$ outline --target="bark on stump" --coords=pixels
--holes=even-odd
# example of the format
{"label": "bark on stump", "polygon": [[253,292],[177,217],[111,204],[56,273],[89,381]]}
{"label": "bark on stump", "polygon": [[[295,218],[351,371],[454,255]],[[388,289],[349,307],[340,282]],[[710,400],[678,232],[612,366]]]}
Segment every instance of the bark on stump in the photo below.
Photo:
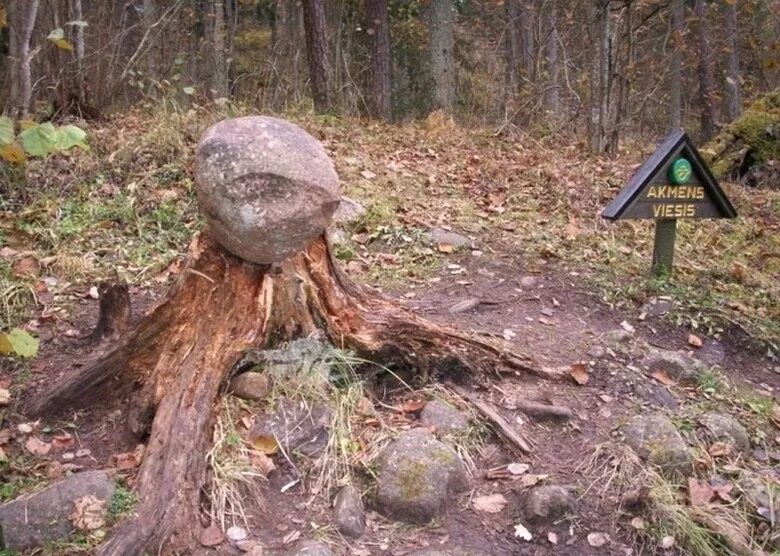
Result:
{"label": "bark on stump", "polygon": [[[227,386],[230,371],[248,349],[264,348],[312,334],[324,334],[335,346],[356,351],[360,356],[387,365],[406,365],[426,375],[434,372],[446,375],[456,371],[491,372],[501,369],[537,372],[532,360],[450,328],[427,322],[399,304],[355,285],[335,265],[323,231],[296,254],[273,264],[252,264],[226,250],[208,231],[193,239],[182,273],[165,298],[95,364],[78,370],[34,399],[28,406],[29,413],[38,415],[88,407],[90,399],[112,400],[131,399],[126,410],[137,434],[150,434],[136,483],[139,502],[133,516],[121,524],[99,553],[105,555],[126,556],[147,553],[173,553],[193,546],[204,523],[202,517],[203,495],[207,471],[206,458],[220,395]],[[266,170],[252,187],[261,191],[269,182]],[[274,175],[271,190],[277,194],[282,183],[284,176]],[[311,158],[302,161],[311,171]],[[247,181],[252,171],[237,178]]]}

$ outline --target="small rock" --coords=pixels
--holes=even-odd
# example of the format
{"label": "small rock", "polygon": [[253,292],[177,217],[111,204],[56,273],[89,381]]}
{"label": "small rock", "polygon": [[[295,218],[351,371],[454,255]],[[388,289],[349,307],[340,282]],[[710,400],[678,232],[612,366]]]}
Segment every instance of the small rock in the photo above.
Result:
{"label": "small rock", "polygon": [[225,533],[228,539],[234,542],[245,540],[248,536],[247,530],[239,526],[234,525],[227,529]]}
{"label": "small rock", "polygon": [[341,533],[352,538],[358,538],[363,535],[366,523],[363,505],[360,493],[354,486],[345,486],[340,490],[335,499],[333,513],[335,525]]}
{"label": "small rock", "polygon": [[750,439],[747,430],[734,418],[728,415],[715,412],[711,412],[704,415],[699,419],[700,423],[704,426],[708,435],[715,441],[723,442],[729,445],[735,450],[742,452],[747,452],[750,448]]}
{"label": "small rock", "polygon": [[329,546],[323,542],[310,540],[306,541],[302,541],[296,544],[294,551],[290,553],[290,556],[332,556],[333,552]]}
{"label": "small rock", "polygon": [[327,446],[332,413],[330,408],[323,404],[316,404],[310,405],[283,399],[278,405],[277,410],[270,416],[261,416],[256,419],[249,433],[250,441],[262,437],[271,437],[276,439],[287,454],[295,451],[307,457],[314,457],[320,454]]}
{"label": "small rock", "polygon": [[665,315],[671,311],[673,307],[672,300],[653,297],[642,307],[641,312],[652,317],[659,317]]}
{"label": "small rock", "polygon": [[468,477],[464,466],[458,455],[451,449],[440,442],[426,429],[414,429],[403,433],[381,453],[378,480],[377,508],[385,515],[409,523],[425,523],[443,515],[449,497],[468,488]]}
{"label": "small rock", "polygon": [[231,380],[229,389],[232,394],[240,398],[247,400],[261,400],[265,398],[268,392],[269,384],[268,378],[264,374],[255,372],[245,372],[235,377]]}
{"label": "small rock", "polygon": [[643,397],[650,403],[659,407],[671,409],[675,409],[680,406],[673,394],[668,389],[656,384],[648,384],[646,389],[642,389]]}
{"label": "small rock", "polygon": [[70,519],[76,507],[76,502],[89,496],[106,504],[114,494],[115,483],[106,471],[89,471],[68,476],[36,494],[17,499],[0,506],[0,528],[5,549],[13,551],[20,551],[43,545],[49,542],[66,538],[74,529],[74,525]]}
{"label": "small rock", "polygon": [[[775,516],[780,515],[780,489],[775,481],[768,479],[764,479],[752,474],[748,474],[739,479],[738,484],[739,489],[758,515],[766,515],[774,513]],[[772,507],[774,511],[769,511]]]}
{"label": "small rock", "polygon": [[439,400],[432,400],[427,402],[422,411],[420,417],[420,423],[426,427],[433,427],[435,433],[450,434],[456,434],[465,432],[469,426],[469,422],[468,418],[456,409],[444,402]]}
{"label": "small rock", "polygon": [[554,485],[545,485],[532,488],[525,495],[522,502],[522,513],[526,520],[532,523],[545,522],[552,522],[565,515],[572,512],[573,502],[568,490],[560,486]]}
{"label": "small rock", "polygon": [[465,236],[458,233],[438,228],[433,228],[427,234],[429,239],[432,244],[437,245],[443,244],[446,245],[450,245],[456,249],[474,246],[472,240]]}
{"label": "small rock", "polygon": [[635,415],[624,428],[625,442],[641,457],[647,461],[658,466],[667,474],[688,476],[692,471],[692,456],[688,446],[671,421],[662,415],[658,414]]}
{"label": "small rock", "polygon": [[679,382],[696,382],[698,378],[706,369],[704,365],[698,361],[681,352],[675,351],[655,351],[646,356],[641,364],[648,369],[650,373],[661,371],[665,371],[670,377]]}
{"label": "small rock", "polygon": [[220,528],[216,525],[212,525],[202,531],[199,538],[201,544],[206,547],[213,547],[219,545],[225,540],[225,536]]}
{"label": "small rock", "polygon": [[520,279],[520,283],[523,288],[531,288],[535,286],[537,282],[536,278],[532,276],[525,276]]}
{"label": "small rock", "polygon": [[333,217],[334,222],[338,224],[348,224],[357,220],[366,213],[366,209],[362,204],[357,201],[342,195],[339,205],[334,214]]}
{"label": "small rock", "polygon": [[607,354],[606,349],[599,345],[594,345],[588,350],[587,355],[594,359],[600,359],[604,358]]}
{"label": "small rock", "polygon": [[613,344],[620,344],[628,342],[633,336],[633,333],[627,330],[621,328],[609,331],[606,335],[609,342]]}

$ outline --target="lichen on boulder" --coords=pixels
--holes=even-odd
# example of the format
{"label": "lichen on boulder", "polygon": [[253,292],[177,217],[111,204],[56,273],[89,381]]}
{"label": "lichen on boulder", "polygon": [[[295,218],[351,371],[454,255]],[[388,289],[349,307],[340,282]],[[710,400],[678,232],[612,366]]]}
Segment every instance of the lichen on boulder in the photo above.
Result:
{"label": "lichen on boulder", "polygon": [[780,90],[775,90],[760,97],[747,108],[740,117],[724,127],[717,136],[701,148],[702,153],[717,178],[727,180],[740,181],[750,186],[776,188],[780,182],[777,178],[780,177]]}

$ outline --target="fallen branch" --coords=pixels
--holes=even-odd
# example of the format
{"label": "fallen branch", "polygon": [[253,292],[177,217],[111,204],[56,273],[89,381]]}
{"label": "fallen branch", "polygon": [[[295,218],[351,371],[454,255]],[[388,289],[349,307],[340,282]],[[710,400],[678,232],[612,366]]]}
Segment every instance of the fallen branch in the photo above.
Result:
{"label": "fallen branch", "polygon": [[448,384],[448,387],[457,394],[466,400],[488,419],[499,434],[514,447],[520,451],[527,454],[532,451],[529,443],[492,405],[484,401],[476,395],[459,386],[452,384]]}
{"label": "fallen branch", "polygon": [[530,417],[535,417],[541,419],[568,420],[572,418],[573,414],[571,409],[567,407],[539,403],[526,401],[517,401],[516,404],[518,410]]}

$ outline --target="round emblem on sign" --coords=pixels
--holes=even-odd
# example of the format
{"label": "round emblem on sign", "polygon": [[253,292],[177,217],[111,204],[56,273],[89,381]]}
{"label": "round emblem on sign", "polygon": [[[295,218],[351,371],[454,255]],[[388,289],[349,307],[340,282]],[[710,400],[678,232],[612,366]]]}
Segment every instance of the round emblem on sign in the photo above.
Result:
{"label": "round emblem on sign", "polygon": [[673,184],[678,185],[686,184],[691,178],[693,174],[692,167],[689,161],[684,158],[679,158],[673,162],[669,170],[669,178]]}

